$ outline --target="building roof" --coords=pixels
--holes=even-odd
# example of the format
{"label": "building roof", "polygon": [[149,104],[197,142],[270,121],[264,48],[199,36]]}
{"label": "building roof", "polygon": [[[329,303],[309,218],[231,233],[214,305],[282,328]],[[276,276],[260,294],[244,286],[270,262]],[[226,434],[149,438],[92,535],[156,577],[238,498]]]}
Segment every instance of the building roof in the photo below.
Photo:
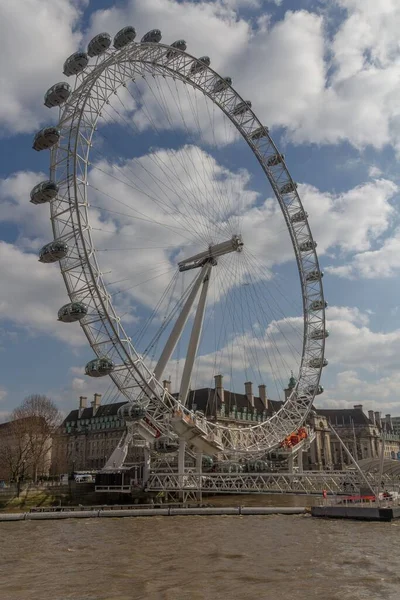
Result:
{"label": "building roof", "polygon": [[[195,409],[203,412],[208,417],[217,416],[217,412],[220,412],[222,404],[219,393],[213,388],[202,388],[189,391],[188,408],[192,410],[195,405]],[[225,411],[227,415],[233,410],[241,411],[245,408],[250,412],[255,410],[258,414],[264,412],[264,406],[260,397],[254,396],[254,409],[248,399],[245,394],[239,394],[224,390],[224,401]],[[88,419],[117,414],[119,408],[127,403],[125,402],[100,405],[93,416],[93,406],[88,407],[83,409],[79,417],[79,409],[74,409],[68,414],[63,423],[64,427],[67,422],[76,421],[80,419]],[[268,407],[267,414],[271,415],[278,411],[284,402],[272,400],[268,400]]]}
{"label": "building roof", "polygon": [[93,415],[93,406],[88,407],[83,409],[83,410],[79,418],[79,409],[75,409],[70,412],[65,419],[63,424],[65,425],[66,422],[74,421],[78,421],[80,419],[88,419],[93,418],[93,416],[97,417],[113,415],[116,415],[119,408],[125,404],[126,404],[125,400],[124,402],[113,403],[101,405],[97,408],[95,415]]}
{"label": "building roof", "polygon": [[[195,404],[197,410],[203,411],[206,416],[216,416],[217,412],[221,411],[222,403],[219,392],[214,388],[202,388],[197,390],[191,390],[189,394],[188,406],[191,410]],[[227,415],[234,410],[242,411],[244,408],[251,412],[254,410],[261,414],[265,409],[264,405],[260,397],[254,396],[254,409],[245,394],[240,394],[224,389],[224,401],[225,411]],[[268,408],[267,413],[272,414],[281,408],[283,401],[268,400]]]}
{"label": "building roof", "polygon": [[371,425],[375,425],[370,420],[367,415],[365,415],[361,408],[343,409],[321,409],[315,408],[318,415],[325,416],[331,423],[333,425],[345,426],[346,425],[362,425],[366,426]]}

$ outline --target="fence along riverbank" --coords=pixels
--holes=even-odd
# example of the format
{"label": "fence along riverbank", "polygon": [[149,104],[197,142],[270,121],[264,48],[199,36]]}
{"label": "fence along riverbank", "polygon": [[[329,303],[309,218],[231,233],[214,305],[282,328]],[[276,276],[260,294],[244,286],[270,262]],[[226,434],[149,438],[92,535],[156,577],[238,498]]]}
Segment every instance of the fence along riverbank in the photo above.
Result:
{"label": "fence along riverbank", "polygon": [[310,511],[305,507],[240,507],[197,507],[189,508],[183,507],[149,508],[115,508],[99,509],[91,508],[87,510],[82,509],[76,510],[61,509],[35,511],[16,513],[0,513],[0,521],[44,520],[78,518],[142,517],[159,516],[179,516],[190,515],[194,516],[231,515],[241,516],[248,515],[274,515],[278,514],[295,515],[308,513]]}

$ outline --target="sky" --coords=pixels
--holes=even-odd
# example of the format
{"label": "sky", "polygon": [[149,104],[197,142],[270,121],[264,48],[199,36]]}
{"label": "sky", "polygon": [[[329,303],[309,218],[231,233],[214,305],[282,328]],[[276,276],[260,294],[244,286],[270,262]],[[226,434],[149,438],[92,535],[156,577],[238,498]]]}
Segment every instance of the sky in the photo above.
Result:
{"label": "sky", "polygon": [[[52,239],[49,207],[29,204],[29,192],[35,184],[48,177],[49,153],[32,151],[32,138],[39,128],[57,122],[57,110],[43,107],[43,94],[53,83],[65,80],[61,69],[66,58],[102,30],[114,34],[126,24],[134,25],[140,38],[148,29],[160,28],[165,44],[184,37],[193,56],[210,55],[214,70],[231,77],[238,93],[251,101],[254,112],[267,126],[285,158],[307,212],[324,275],[329,335],[325,352],[330,363],[323,373],[324,394],[318,397],[317,407],[351,407],[356,404],[398,416],[400,333],[399,271],[400,267],[399,179],[396,167],[400,151],[400,4],[395,0],[274,0],[217,0],[213,1],[129,0],[120,2],[73,0],[23,0],[0,4],[0,276],[0,415],[2,419],[28,395],[38,392],[52,397],[65,413],[77,405],[79,395],[102,393],[106,402],[117,399],[109,380],[92,380],[83,374],[83,366],[94,356],[78,324],[68,325],[57,323],[57,309],[69,301],[57,265],[43,265],[36,260],[39,248]],[[154,183],[166,164],[184,191],[208,197],[217,192],[241,200],[244,244],[264,257],[263,272],[243,261],[231,279],[216,278],[211,296],[193,386],[210,385],[218,367],[224,374],[226,386],[243,393],[244,378],[267,385],[271,397],[278,398],[293,366],[290,355],[301,321],[298,278],[278,208],[247,148],[204,103],[198,105],[199,128],[190,127],[190,98],[180,89],[186,121],[171,109],[167,119],[154,95],[160,93],[170,108],[175,101],[170,88],[140,81],[118,95],[99,125],[90,176],[91,224],[101,266],[108,284],[125,280],[125,287],[111,287],[127,330],[135,342],[167,285],[170,293],[138,346],[146,349],[166,315],[169,302],[178,302],[180,282],[172,280],[171,264],[196,249],[195,232],[185,248],[171,233],[181,221],[165,221],[165,211],[153,209],[154,223],[133,224],[116,212],[105,217],[105,198],[125,198],[135,210],[147,211],[144,197],[126,183],[150,171],[153,179],[145,183],[155,194]],[[247,308],[262,293],[275,295],[275,309]],[[186,336],[167,369],[173,380],[181,369]],[[275,374],[265,358],[268,344],[283,358]],[[213,241],[219,241],[216,228],[223,211],[204,225]],[[235,306],[220,300],[225,291],[235,295]],[[244,346],[254,357],[248,365],[239,354]],[[200,174],[201,181],[188,174],[186,159]],[[131,250],[131,238],[140,236],[147,241]],[[147,109],[153,113],[158,136],[151,129]],[[257,279],[254,297],[247,291],[253,276]],[[186,225],[195,230],[197,212]],[[217,350],[216,331],[225,331]],[[228,258],[223,272],[233,274]],[[231,315],[229,326],[223,326],[225,313]],[[149,364],[157,357],[149,351]]]}

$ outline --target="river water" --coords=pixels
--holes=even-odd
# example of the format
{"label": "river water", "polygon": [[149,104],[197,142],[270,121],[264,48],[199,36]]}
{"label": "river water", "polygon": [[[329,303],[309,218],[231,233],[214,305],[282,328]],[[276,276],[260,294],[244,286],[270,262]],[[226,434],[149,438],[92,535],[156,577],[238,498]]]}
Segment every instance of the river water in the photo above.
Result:
{"label": "river water", "polygon": [[400,523],[370,523],[320,520],[307,516],[274,516],[155,517],[137,518],[78,519],[74,520],[5,522],[0,524],[0,600],[270,600],[400,600],[400,573],[398,567]]}

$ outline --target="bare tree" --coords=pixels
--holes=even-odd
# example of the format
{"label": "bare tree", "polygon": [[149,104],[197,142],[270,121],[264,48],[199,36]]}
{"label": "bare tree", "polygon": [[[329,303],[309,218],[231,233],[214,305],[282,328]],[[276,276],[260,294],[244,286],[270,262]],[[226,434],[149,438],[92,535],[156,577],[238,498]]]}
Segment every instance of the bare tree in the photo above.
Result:
{"label": "bare tree", "polygon": [[22,404],[12,412],[9,422],[3,425],[0,434],[0,461],[3,467],[8,470],[10,477],[19,482],[28,474],[36,482],[39,476],[44,475],[49,472],[53,439],[62,420],[62,415],[53,401],[44,395],[31,395],[24,400]]}
{"label": "bare tree", "polygon": [[11,420],[1,425],[0,436],[0,464],[2,472],[2,476],[13,481],[17,484],[17,493],[19,497],[21,484],[30,468],[31,454],[31,446],[29,436],[26,430],[26,422],[15,420]]}

